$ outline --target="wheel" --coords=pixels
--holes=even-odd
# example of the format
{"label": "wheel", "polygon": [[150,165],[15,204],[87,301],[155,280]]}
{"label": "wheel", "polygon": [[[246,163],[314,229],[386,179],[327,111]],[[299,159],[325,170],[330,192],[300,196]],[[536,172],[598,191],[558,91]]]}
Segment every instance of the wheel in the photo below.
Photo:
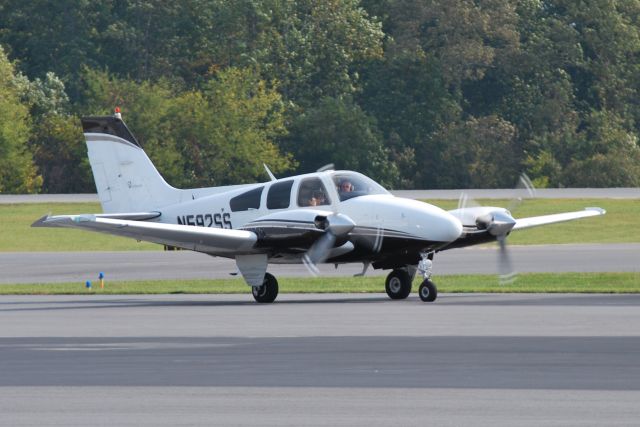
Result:
{"label": "wheel", "polygon": [[274,276],[269,273],[265,273],[265,275],[262,286],[256,287],[252,287],[252,293],[255,300],[260,303],[272,303],[276,299],[278,292],[278,284],[277,280]]}
{"label": "wheel", "polygon": [[387,277],[385,284],[385,289],[388,296],[394,300],[407,298],[411,292],[412,283],[411,278],[408,272],[402,269],[394,269]]}
{"label": "wheel", "polygon": [[420,286],[418,291],[420,299],[425,302],[432,302],[436,300],[437,296],[437,289],[434,283],[429,279],[425,279]]}

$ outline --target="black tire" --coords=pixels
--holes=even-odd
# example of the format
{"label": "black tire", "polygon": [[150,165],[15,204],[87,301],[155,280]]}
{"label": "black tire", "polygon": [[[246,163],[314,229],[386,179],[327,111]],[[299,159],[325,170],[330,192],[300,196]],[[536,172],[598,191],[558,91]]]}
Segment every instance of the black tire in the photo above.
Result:
{"label": "black tire", "polygon": [[394,269],[387,277],[385,284],[385,288],[387,295],[394,300],[405,299],[411,294],[412,282],[409,274],[406,270],[398,269]]}
{"label": "black tire", "polygon": [[252,293],[255,300],[259,303],[272,303],[276,298],[278,294],[278,284],[277,280],[274,276],[269,273],[265,273],[265,276],[263,281],[263,285],[258,287],[252,287]]}
{"label": "black tire", "polygon": [[424,302],[432,302],[436,300],[437,296],[437,289],[435,284],[429,279],[425,279],[420,286],[418,291],[420,299]]}

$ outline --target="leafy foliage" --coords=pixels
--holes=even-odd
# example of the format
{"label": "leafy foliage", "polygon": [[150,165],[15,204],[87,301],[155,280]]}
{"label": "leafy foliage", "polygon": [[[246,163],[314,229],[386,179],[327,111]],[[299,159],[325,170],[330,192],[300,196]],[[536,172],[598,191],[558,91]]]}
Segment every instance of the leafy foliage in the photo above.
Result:
{"label": "leafy foliage", "polygon": [[[516,164],[516,154],[514,149],[515,127],[510,123],[496,116],[489,116],[480,118],[472,118],[462,123],[456,123],[441,130],[435,137],[445,148],[442,153],[441,162],[437,166],[438,174],[434,178],[440,187],[451,187],[459,184],[462,188],[509,188],[513,182],[513,177],[517,175]],[[457,168],[461,164],[466,164],[467,168]]]}
{"label": "leafy foliage", "polygon": [[263,163],[267,163],[275,174],[289,169],[294,165],[291,156],[282,153],[274,142],[275,138],[285,134],[283,107],[280,95],[251,69],[229,68],[218,73],[203,84],[203,90],[178,91],[167,81],[135,83],[129,80],[123,80],[105,73],[88,70],[85,77],[87,83],[86,99],[91,100],[85,109],[106,115],[113,106],[121,106],[130,128],[134,130],[137,138],[168,182],[180,187],[191,186],[211,186],[253,181],[265,178]]}
{"label": "leafy foliage", "polygon": [[286,145],[300,162],[300,171],[314,171],[328,164],[333,164],[339,169],[350,169],[357,170],[384,183],[394,183],[398,177],[398,173],[389,159],[389,152],[383,145],[381,136],[374,119],[366,115],[360,108],[349,99],[323,98],[312,108],[301,114],[293,124],[291,135]]}
{"label": "leafy foliage", "polygon": [[2,55],[0,136],[3,191],[90,191],[92,184],[78,124],[78,114],[108,114],[116,104],[123,106],[126,120],[164,174],[175,185],[212,185],[261,179],[263,161],[276,172],[308,172],[331,161],[340,167],[357,169],[395,188],[428,187],[509,186],[520,171],[526,171],[539,186],[636,186],[640,180],[638,135],[640,131],[640,9],[639,1],[595,0],[331,0],[319,2],[312,0],[185,0],[177,3],[152,0],[0,1],[0,42],[14,63]]}
{"label": "leafy foliage", "polygon": [[14,193],[18,192],[29,193],[39,191],[43,179],[38,175],[30,152],[26,149],[30,131],[29,113],[27,107],[20,102],[20,93],[17,86],[14,66],[8,59],[4,52],[0,47],[0,192]]}

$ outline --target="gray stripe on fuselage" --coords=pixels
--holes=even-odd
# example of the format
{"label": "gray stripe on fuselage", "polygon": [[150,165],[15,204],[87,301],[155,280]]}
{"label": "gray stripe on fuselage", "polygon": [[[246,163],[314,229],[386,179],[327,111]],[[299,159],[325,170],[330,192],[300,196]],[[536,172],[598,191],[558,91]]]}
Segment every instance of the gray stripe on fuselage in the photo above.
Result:
{"label": "gray stripe on fuselage", "polygon": [[[318,229],[313,222],[294,220],[259,220],[245,225],[240,229],[271,228],[283,228],[288,229],[315,230],[322,232],[323,230]],[[356,226],[350,234],[356,237],[377,237],[382,230],[383,238],[397,238],[417,240],[424,240],[423,238],[401,231],[383,228],[362,226]]]}

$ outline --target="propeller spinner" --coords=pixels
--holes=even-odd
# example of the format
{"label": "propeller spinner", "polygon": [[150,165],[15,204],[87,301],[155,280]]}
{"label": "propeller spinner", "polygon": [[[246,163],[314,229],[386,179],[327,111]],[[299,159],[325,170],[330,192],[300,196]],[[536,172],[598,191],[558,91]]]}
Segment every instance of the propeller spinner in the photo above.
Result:
{"label": "propeller spinner", "polygon": [[327,259],[335,243],[338,238],[346,236],[356,225],[354,221],[346,215],[338,213],[334,213],[326,216],[317,216],[314,222],[317,228],[324,231],[323,235],[312,245],[302,258],[304,264],[312,275],[318,275],[317,264],[321,263]]}

